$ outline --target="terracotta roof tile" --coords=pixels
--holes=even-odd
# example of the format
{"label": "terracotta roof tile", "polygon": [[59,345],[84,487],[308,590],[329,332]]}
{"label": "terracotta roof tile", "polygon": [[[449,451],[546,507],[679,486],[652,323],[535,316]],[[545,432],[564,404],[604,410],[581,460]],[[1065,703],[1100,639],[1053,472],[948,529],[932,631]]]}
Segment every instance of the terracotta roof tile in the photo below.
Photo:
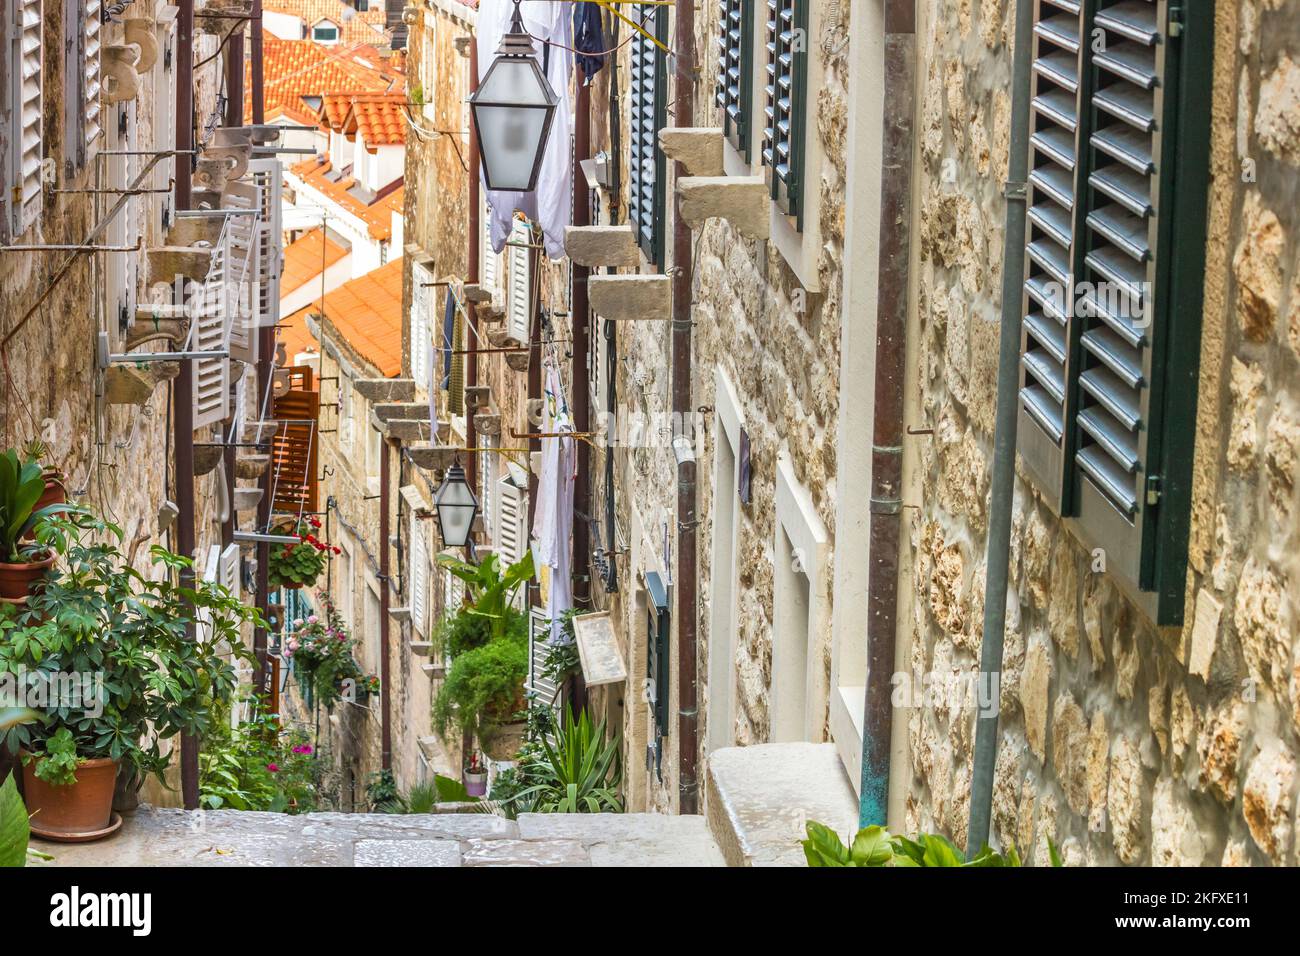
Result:
{"label": "terracotta roof tile", "polygon": [[326,155],[320,158],[312,158],[289,167],[289,173],[300,179],[309,187],[321,193],[345,210],[366,222],[369,235],[376,240],[388,240],[391,236],[392,228],[391,217],[393,212],[403,213],[404,189],[401,185],[368,205],[349,191],[357,183],[354,177],[346,176],[333,183],[328,177],[333,168],[330,158]]}
{"label": "terracotta roof tile", "polygon": [[263,0],[263,11],[297,17],[303,21],[308,31],[322,19],[327,19],[340,28],[340,40],[344,43],[368,42],[372,43],[381,42],[386,34],[386,15],[383,4],[376,0],[367,11],[357,11],[352,5],[341,0]]}
{"label": "terracotta roof tile", "polygon": [[402,288],[405,260],[398,258],[383,266],[343,284],[319,300],[293,314],[285,321],[286,325],[304,324],[308,313],[324,314],[334,332],[361,356],[375,366],[383,377],[395,377],[401,373],[402,343]]}
{"label": "terracotta roof tile", "polygon": [[[303,96],[319,96],[323,90],[358,93],[382,93],[405,88],[401,72],[381,70],[355,57],[351,49],[343,46],[325,47],[308,40],[286,41],[264,32],[264,106],[268,116],[276,110],[306,110]],[[251,65],[246,65],[245,88],[245,115],[251,118]]]}
{"label": "terracotta roof tile", "polygon": [[320,228],[310,231],[284,248],[284,263],[281,275],[280,286],[282,295],[290,293],[319,276],[330,267],[349,254],[349,250],[324,234]]}
{"label": "terracotta roof tile", "polygon": [[351,139],[359,135],[368,148],[389,145],[404,145],[406,140],[406,93],[362,94],[353,96],[350,108],[343,123],[343,130]]}

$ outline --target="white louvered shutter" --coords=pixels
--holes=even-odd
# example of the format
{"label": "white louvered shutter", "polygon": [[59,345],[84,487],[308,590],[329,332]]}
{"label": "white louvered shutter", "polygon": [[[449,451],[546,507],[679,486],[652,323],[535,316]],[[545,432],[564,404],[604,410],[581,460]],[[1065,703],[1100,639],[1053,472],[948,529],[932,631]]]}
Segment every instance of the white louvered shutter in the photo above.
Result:
{"label": "white louvered shutter", "polygon": [[501,277],[500,256],[493,250],[491,240],[490,207],[485,205],[484,212],[480,219],[480,279],[479,283],[480,287],[488,291],[499,290]]}
{"label": "white louvered shutter", "polygon": [[[527,521],[527,493],[522,490],[507,476],[498,481],[497,524],[494,545],[502,570],[522,559],[528,544]],[[521,588],[516,593],[513,603],[522,608],[525,604],[525,588]]]}
{"label": "white louvered shutter", "polygon": [[442,587],[443,613],[444,617],[453,615],[459,610],[463,603],[465,591],[463,582],[449,571],[443,570]]}
{"label": "white louvered shutter", "polygon": [[[214,351],[227,349],[229,341],[229,328],[224,312],[226,251],[228,244],[224,227],[221,236],[214,249],[207,279],[197,293],[193,305],[196,314],[193,319],[192,348],[198,351]],[[194,360],[193,389],[194,429],[226,420],[229,414],[230,387],[229,358],[215,357]]]}
{"label": "white louvered shutter", "polygon": [[[153,126],[154,148],[161,152],[169,152],[175,149],[176,126],[174,101],[175,89],[176,7],[164,7],[158,18],[159,52],[152,69],[154,98]],[[171,224],[175,203],[172,182],[175,166],[175,158],[169,156],[156,163],[153,169],[151,187],[155,192],[151,196],[151,219],[158,224],[160,239]]]}
{"label": "white louvered shutter", "polygon": [[530,265],[530,250],[526,245],[532,241],[532,230],[517,220],[508,240],[515,245],[509,245],[509,283],[507,329],[508,334],[521,343],[529,343],[531,324],[531,297],[532,281]]}
{"label": "white louvered shutter", "polygon": [[233,597],[239,598],[241,594],[241,582],[240,578],[241,558],[239,545],[233,543],[225,547],[220,554],[217,577],[219,583],[226,587]]}
{"label": "white louvered shutter", "polygon": [[41,0],[16,0],[15,18],[9,32],[11,38],[9,71],[12,93],[9,145],[10,224],[15,235],[22,233],[37,220],[41,205],[41,165],[44,153],[43,134],[43,64]]}
{"label": "white louvered shutter", "polygon": [[249,166],[254,184],[259,188],[261,212],[258,228],[258,260],[256,325],[263,328],[278,324],[280,317],[280,281],[283,265],[282,193],[283,185],[281,162],[273,157],[250,160]]}
{"label": "white louvered shutter", "polygon": [[[202,582],[209,584],[219,583],[222,552],[221,546],[214,544],[209,547],[202,573]],[[195,617],[196,628],[202,639],[210,638],[209,630],[212,622],[212,611],[207,608],[198,608]]]}
{"label": "white louvered shutter", "polygon": [[257,215],[231,215],[226,219],[225,316],[230,328],[229,343],[231,360],[251,363],[256,361],[260,264],[259,255],[259,240],[261,200],[262,189],[254,185],[237,182],[228,185],[222,199],[224,208],[257,211]]}
{"label": "white louvered shutter", "polygon": [[529,666],[526,690],[532,695],[535,702],[558,710],[558,685],[553,679],[543,675],[545,664],[549,649],[550,621],[543,608],[531,608],[529,612]]}
{"label": "white louvered shutter", "polygon": [[483,436],[478,440],[481,447],[479,454],[479,471],[481,494],[481,512],[487,540],[494,540],[496,521],[495,509],[497,472],[495,444],[495,437]]}
{"label": "white louvered shutter", "polygon": [[431,340],[430,319],[433,307],[432,289],[430,285],[435,279],[427,267],[420,263],[412,263],[412,290],[410,324],[410,367],[412,377],[417,387],[425,387],[429,380],[429,344]]}
{"label": "white louvered shutter", "polygon": [[411,524],[411,564],[410,573],[411,587],[410,602],[412,623],[415,629],[422,634],[427,634],[429,575],[429,555],[426,541],[425,522],[412,513]]}
{"label": "white louvered shutter", "polygon": [[102,0],[63,0],[65,124],[64,155],[70,172],[85,167],[103,130],[100,115],[100,48]]}

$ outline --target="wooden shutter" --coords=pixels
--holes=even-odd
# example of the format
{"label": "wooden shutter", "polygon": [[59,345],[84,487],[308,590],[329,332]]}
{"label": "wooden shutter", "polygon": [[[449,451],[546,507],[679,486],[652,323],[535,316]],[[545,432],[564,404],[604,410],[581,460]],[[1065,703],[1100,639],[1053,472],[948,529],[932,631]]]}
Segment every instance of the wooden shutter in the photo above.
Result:
{"label": "wooden shutter", "polygon": [[500,288],[501,270],[500,255],[493,250],[491,239],[491,207],[485,204],[483,212],[480,218],[480,275],[479,284],[481,288],[490,291]]}
{"label": "wooden shutter", "polygon": [[300,376],[288,390],[273,399],[273,416],[277,423],[271,442],[272,505],[274,510],[292,513],[318,511],[318,436],[319,392],[312,387],[311,368],[300,366],[290,370]]}
{"label": "wooden shutter", "polygon": [[412,623],[415,629],[422,634],[427,634],[428,626],[429,554],[424,526],[426,521],[419,519],[413,510],[411,520],[411,539],[410,600]]}
{"label": "wooden shutter", "polygon": [[766,47],[768,54],[765,91],[766,111],[762,155],[772,196],[785,213],[797,218],[802,228],[802,194],[804,126],[806,116],[807,4],[804,0],[767,0]]}
{"label": "wooden shutter", "polygon": [[529,343],[531,334],[532,294],[531,255],[532,229],[523,222],[516,220],[510,234],[509,257],[509,284],[507,333],[521,343]]}
{"label": "wooden shutter", "polygon": [[529,666],[526,691],[536,703],[550,707],[558,712],[559,708],[559,685],[551,678],[544,675],[544,669],[550,646],[549,641],[551,627],[550,620],[543,608],[529,608]]}
{"label": "wooden shutter", "polygon": [[[507,475],[498,481],[498,518],[493,545],[503,568],[521,560],[528,546],[527,523],[527,494]],[[524,606],[526,588],[521,588],[515,596],[515,606]]]}
{"label": "wooden shutter", "polygon": [[410,364],[411,376],[418,387],[431,387],[429,361],[431,337],[431,318],[434,305],[431,283],[435,281],[433,275],[427,267],[420,263],[413,263],[410,323]]}
{"label": "wooden shutter", "polygon": [[231,543],[220,552],[217,577],[218,582],[226,587],[233,597],[239,598],[241,594],[241,554],[239,545]]}
{"label": "wooden shutter", "polygon": [[282,193],[283,185],[281,164],[275,157],[250,160],[249,165],[252,180],[259,190],[260,215],[258,223],[257,276],[255,325],[260,328],[273,327],[280,321],[280,279],[283,267]]}
{"label": "wooden shutter", "polygon": [[43,57],[41,0],[15,0],[14,21],[9,31],[11,40],[9,65],[12,95],[9,147],[10,224],[15,236],[23,232],[38,218],[41,206],[41,164],[44,157],[43,128]]}
{"label": "wooden shutter", "polygon": [[752,92],[753,0],[719,0],[719,33],[717,39],[719,60],[715,96],[717,104],[721,109],[724,134],[736,149],[748,160],[750,155],[750,139]]}
{"label": "wooden shutter", "polygon": [[1047,493],[1048,501],[1058,508],[1063,488],[1062,466],[1067,414],[1067,361],[1074,282],[1083,253],[1077,240],[1081,213],[1075,202],[1084,174],[1081,159],[1090,117],[1082,107],[1087,47],[1080,42],[1082,9],[1077,0],[1062,0],[1059,4],[1042,0],[1036,15],[1033,45],[1031,119],[1024,312],[1021,354],[1021,452],[1028,470]]}
{"label": "wooden shutter", "polygon": [[[649,262],[662,264],[664,217],[666,197],[666,162],[657,142],[657,132],[667,124],[667,90],[666,61],[663,51],[643,35],[638,34],[631,40],[630,67],[629,217],[637,234],[638,243]],[[667,39],[667,7],[639,4],[636,8],[636,21],[662,41]]]}
{"label": "wooden shutter", "polygon": [[494,541],[496,521],[494,506],[497,494],[496,486],[497,476],[497,453],[494,449],[496,438],[492,436],[480,436],[478,442],[480,446],[479,456],[480,504],[486,540]]}
{"label": "wooden shutter", "polygon": [[222,200],[224,208],[256,211],[257,215],[237,214],[228,216],[224,231],[227,244],[226,255],[224,311],[230,328],[229,343],[231,360],[253,363],[257,357],[257,341],[260,265],[259,252],[262,191],[258,186],[240,182],[227,184]]}
{"label": "wooden shutter", "polygon": [[[200,351],[215,351],[228,349],[230,331],[225,312],[227,254],[228,250],[227,223],[214,247],[207,277],[195,294],[192,340],[193,349]],[[213,357],[193,360],[193,412],[195,429],[223,421],[230,415],[230,364],[228,358]]]}
{"label": "wooden shutter", "polygon": [[100,70],[101,0],[63,0],[64,60],[64,157],[70,173],[86,166],[92,148],[102,133],[99,96],[100,88]]}
{"label": "wooden shutter", "polygon": [[453,324],[451,366],[448,377],[448,412],[455,416],[463,416],[465,412],[464,392],[465,378],[465,357],[463,353],[465,348],[464,316],[460,309],[456,309],[453,319]]}
{"label": "wooden shutter", "polygon": [[[174,7],[164,7],[157,21],[160,51],[152,67],[154,104],[171,104],[174,97],[175,83],[176,11]],[[159,237],[163,236],[170,225],[175,206],[173,185],[174,159],[166,158],[155,164],[151,178],[153,217],[159,228]],[[160,151],[171,151],[175,149],[175,109],[165,106],[153,110],[153,136],[154,148]]]}

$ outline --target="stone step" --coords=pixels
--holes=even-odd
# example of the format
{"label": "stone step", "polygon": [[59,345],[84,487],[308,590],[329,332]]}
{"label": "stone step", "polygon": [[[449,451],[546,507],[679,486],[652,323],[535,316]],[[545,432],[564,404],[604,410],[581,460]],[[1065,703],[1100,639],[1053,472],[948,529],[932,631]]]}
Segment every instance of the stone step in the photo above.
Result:
{"label": "stone step", "polygon": [[393,379],[353,379],[353,386],[364,398],[373,403],[414,403],[416,396],[416,386],[414,380],[409,378],[397,378]]}
{"label": "stone step", "polygon": [[833,744],[783,743],[721,748],[709,753],[706,786],[706,811],[709,828],[729,866],[806,866],[802,845],[808,820],[824,823],[849,841],[858,828],[858,800]]}

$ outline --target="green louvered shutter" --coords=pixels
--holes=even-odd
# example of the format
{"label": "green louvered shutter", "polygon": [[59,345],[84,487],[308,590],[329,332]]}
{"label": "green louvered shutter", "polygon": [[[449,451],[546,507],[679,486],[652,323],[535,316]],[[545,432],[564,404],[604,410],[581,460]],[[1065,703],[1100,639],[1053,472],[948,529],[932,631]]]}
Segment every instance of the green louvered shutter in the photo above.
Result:
{"label": "green louvered shutter", "polygon": [[748,160],[750,155],[753,66],[753,0],[719,0],[719,32],[717,38],[719,60],[715,96],[717,104],[721,109],[724,134],[730,143]]}
{"label": "green louvered shutter", "polygon": [[803,204],[804,128],[806,119],[807,33],[807,0],[767,0],[766,43],[767,55],[765,97],[765,121],[762,154],[772,198],[787,215],[794,217],[802,229]]}
{"label": "green louvered shutter", "polygon": [[[649,261],[662,266],[666,197],[666,162],[657,142],[658,131],[667,125],[667,90],[666,59],[663,51],[646,37],[638,34],[631,41],[630,68],[629,217],[635,229],[639,245]],[[667,6],[638,4],[635,19],[662,42],[667,42]]]}

